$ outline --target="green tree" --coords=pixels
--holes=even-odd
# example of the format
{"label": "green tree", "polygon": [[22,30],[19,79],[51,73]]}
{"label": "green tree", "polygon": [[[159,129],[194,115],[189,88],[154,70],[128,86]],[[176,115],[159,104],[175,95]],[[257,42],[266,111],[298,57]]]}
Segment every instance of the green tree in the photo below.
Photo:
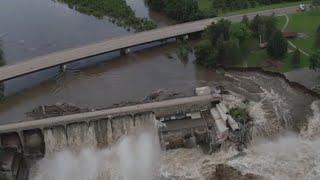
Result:
{"label": "green tree", "polygon": [[219,55],[220,61],[221,61],[226,65],[237,65],[240,61],[242,56],[240,47],[238,39],[232,38],[227,41],[224,41],[223,46],[224,50],[220,53],[219,51]]}
{"label": "green tree", "polygon": [[256,38],[259,38],[260,33],[259,32],[259,27],[263,24],[263,20],[261,16],[257,15],[256,15],[252,21],[251,20],[250,28],[253,34]]}
{"label": "green tree", "polygon": [[319,50],[315,51],[315,52],[311,54],[310,59],[310,63],[309,68],[315,70],[318,68],[320,68],[320,50]]}
{"label": "green tree", "polygon": [[176,20],[181,22],[185,22],[199,19],[199,11],[198,2],[195,0],[168,0],[166,1],[165,2],[165,6],[164,10],[167,15],[172,18]]}
{"label": "green tree", "polygon": [[299,49],[296,49],[292,57],[292,61],[291,62],[293,67],[296,68],[300,67],[300,64],[301,54]]}
{"label": "green tree", "polygon": [[178,43],[177,54],[180,59],[184,60],[188,59],[189,52],[193,51],[192,50],[192,47],[190,45],[187,40],[178,40]]}
{"label": "green tree", "polygon": [[207,67],[213,67],[217,65],[217,53],[216,51],[209,40],[203,40],[196,46],[195,50],[196,62],[199,64],[203,65]]}
{"label": "green tree", "polygon": [[277,21],[274,15],[268,16],[262,16],[256,15],[252,21],[250,25],[250,28],[252,32],[254,37],[258,38],[262,37],[263,42],[264,41],[268,41],[272,35],[277,29]]}
{"label": "green tree", "polygon": [[278,59],[284,57],[284,56],[287,52],[288,47],[288,43],[286,39],[283,36],[281,31],[276,31],[268,42],[267,49],[267,53],[272,57]]}
{"label": "green tree", "polygon": [[319,25],[316,31],[315,44],[316,47],[319,48],[320,48],[320,25]]}
{"label": "green tree", "polygon": [[225,9],[225,0],[213,0],[212,3],[212,7],[215,9],[219,12],[219,10],[220,10],[224,11]]}
{"label": "green tree", "polygon": [[264,16],[263,19],[263,23],[265,26],[265,32],[264,37],[267,39],[265,40],[269,40],[269,39],[272,35],[277,29],[277,20],[275,16],[274,15],[274,14],[270,16]]}
{"label": "green tree", "polygon": [[165,5],[165,1],[163,0],[145,0],[145,1],[149,7],[153,10],[158,11],[162,11],[164,9]]}
{"label": "green tree", "polygon": [[217,22],[218,23],[213,23],[209,26],[206,29],[204,33],[204,38],[210,40],[213,46],[215,46],[218,39],[219,38],[222,36],[224,40],[229,40],[230,36],[230,30],[231,22],[227,20],[223,19],[222,19]]}
{"label": "green tree", "polygon": [[241,22],[242,23],[246,25],[248,28],[250,25],[250,21],[247,15],[244,15]]}
{"label": "green tree", "polygon": [[240,44],[246,40],[250,38],[251,33],[250,30],[245,24],[241,23],[235,23],[231,25],[230,32],[231,37],[233,37],[237,39],[238,39]]}

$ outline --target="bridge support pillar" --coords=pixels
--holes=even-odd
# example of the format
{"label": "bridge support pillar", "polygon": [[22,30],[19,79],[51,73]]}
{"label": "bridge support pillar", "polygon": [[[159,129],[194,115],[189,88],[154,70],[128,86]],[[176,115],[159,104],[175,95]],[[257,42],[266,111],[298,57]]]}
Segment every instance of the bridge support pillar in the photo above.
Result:
{"label": "bridge support pillar", "polygon": [[130,48],[123,48],[125,49],[121,49],[120,52],[121,55],[125,55],[130,53]]}
{"label": "bridge support pillar", "polygon": [[162,39],[161,42],[162,45],[167,44],[167,39]]}
{"label": "bridge support pillar", "polygon": [[184,36],[180,36],[176,38],[176,41],[185,41],[189,39],[189,35],[182,35]]}
{"label": "bridge support pillar", "polygon": [[67,69],[67,65],[65,64],[63,64],[59,66],[59,71],[61,72],[65,72]]}
{"label": "bridge support pillar", "polygon": [[189,39],[189,35],[185,35],[184,37],[183,35],[183,40],[188,40]]}

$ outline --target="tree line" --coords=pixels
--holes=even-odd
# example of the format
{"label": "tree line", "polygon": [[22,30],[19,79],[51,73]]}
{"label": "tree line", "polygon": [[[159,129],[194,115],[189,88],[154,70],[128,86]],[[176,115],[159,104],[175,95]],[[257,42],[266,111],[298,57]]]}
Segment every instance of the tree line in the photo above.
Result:
{"label": "tree line", "polygon": [[99,18],[106,16],[110,17],[112,22],[118,25],[127,28],[129,31],[131,27],[136,31],[142,31],[152,29],[156,27],[155,23],[145,18],[136,17],[134,12],[131,8],[126,2],[125,0],[58,0],[59,2],[66,3],[69,7],[78,11],[85,14],[92,15]]}
{"label": "tree line", "polygon": [[258,5],[267,5],[279,3],[284,2],[297,2],[300,0],[213,0],[212,3],[212,9],[218,12],[222,12],[236,10],[251,8],[253,8],[257,6]]}
{"label": "tree line", "polygon": [[146,0],[147,5],[153,10],[156,11],[165,13],[167,16],[179,22],[184,22],[198,20],[203,18],[215,16],[209,12],[204,12],[199,9],[198,2],[197,0]]}

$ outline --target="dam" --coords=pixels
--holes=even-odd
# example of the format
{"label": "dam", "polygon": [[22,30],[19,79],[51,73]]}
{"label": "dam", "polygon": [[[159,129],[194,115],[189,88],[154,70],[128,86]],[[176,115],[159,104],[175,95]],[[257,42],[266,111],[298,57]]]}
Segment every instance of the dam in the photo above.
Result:
{"label": "dam", "polygon": [[47,155],[65,150],[69,150],[77,152],[86,147],[92,147],[102,149],[117,143],[123,136],[132,133],[135,129],[144,128],[148,123],[157,128],[160,145],[162,150],[172,149],[197,145],[206,145],[206,151],[209,153],[213,151],[215,146],[222,143],[226,137],[227,131],[238,131],[239,129],[231,116],[227,115],[228,111],[226,107],[221,101],[221,94],[211,93],[209,87],[205,87],[194,96],[147,103],[115,108],[50,118],[4,125],[0,126],[0,130],[1,148],[4,150],[0,159],[1,171],[12,179],[16,179],[19,175],[19,170],[24,163],[24,159],[40,159]]}

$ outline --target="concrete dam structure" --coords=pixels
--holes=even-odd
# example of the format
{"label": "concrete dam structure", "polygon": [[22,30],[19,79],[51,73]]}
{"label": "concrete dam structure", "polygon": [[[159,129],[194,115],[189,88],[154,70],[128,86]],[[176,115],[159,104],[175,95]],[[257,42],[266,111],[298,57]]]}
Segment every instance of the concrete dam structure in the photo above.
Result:
{"label": "concrete dam structure", "polygon": [[5,150],[0,157],[0,171],[12,179],[16,179],[19,174],[19,170],[24,163],[23,159],[40,159],[55,152],[60,152],[66,150],[77,152],[84,148],[105,148],[110,147],[118,142],[125,135],[133,134],[137,129],[145,127],[150,124],[158,130],[158,134],[161,147],[164,150],[185,147],[191,147],[197,145],[205,145],[205,150],[210,154],[216,146],[220,144],[226,139],[228,131],[238,131],[237,123],[229,116],[226,106],[222,103],[220,94],[213,94],[204,91],[195,96],[148,103],[116,108],[70,115],[4,125],[0,126],[0,130],[1,148]]}

